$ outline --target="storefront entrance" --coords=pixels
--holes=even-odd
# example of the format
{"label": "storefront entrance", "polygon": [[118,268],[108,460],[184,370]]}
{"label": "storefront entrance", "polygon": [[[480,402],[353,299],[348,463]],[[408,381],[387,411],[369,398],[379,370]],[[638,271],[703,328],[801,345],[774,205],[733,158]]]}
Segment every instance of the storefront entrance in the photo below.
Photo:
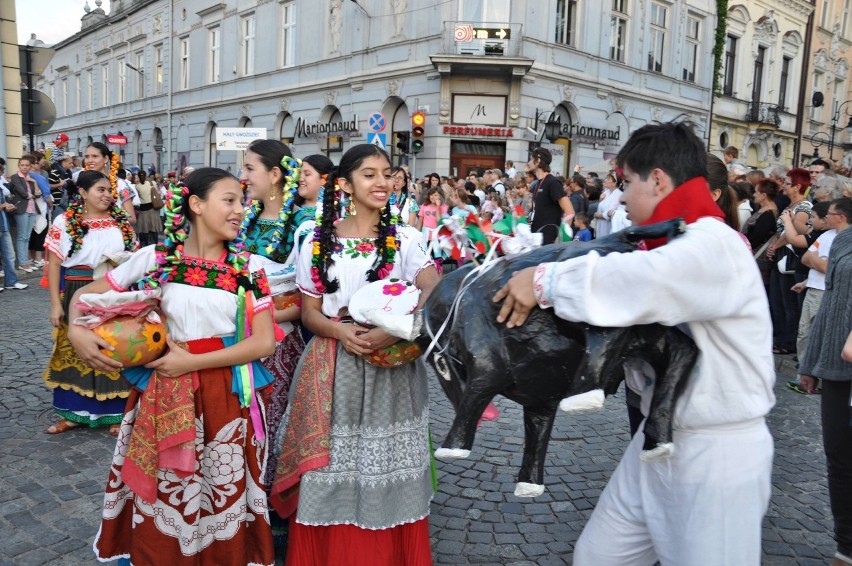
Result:
{"label": "storefront entrance", "polygon": [[450,169],[449,173],[454,176],[465,177],[474,170],[480,177],[484,170],[496,168],[503,170],[505,163],[505,142],[485,142],[451,141]]}

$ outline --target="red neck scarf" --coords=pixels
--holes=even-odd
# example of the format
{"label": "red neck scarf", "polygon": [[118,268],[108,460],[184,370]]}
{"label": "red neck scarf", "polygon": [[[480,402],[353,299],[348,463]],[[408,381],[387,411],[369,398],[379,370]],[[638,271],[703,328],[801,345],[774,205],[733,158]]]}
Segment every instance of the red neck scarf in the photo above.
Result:
{"label": "red neck scarf", "polygon": [[[690,224],[704,217],[715,217],[724,222],[725,215],[713,199],[706,179],[702,177],[695,177],[677,187],[657,205],[651,217],[641,225],[647,225],[682,217],[686,223]],[[666,238],[644,240],[645,246],[649,250],[661,246],[667,242]]]}

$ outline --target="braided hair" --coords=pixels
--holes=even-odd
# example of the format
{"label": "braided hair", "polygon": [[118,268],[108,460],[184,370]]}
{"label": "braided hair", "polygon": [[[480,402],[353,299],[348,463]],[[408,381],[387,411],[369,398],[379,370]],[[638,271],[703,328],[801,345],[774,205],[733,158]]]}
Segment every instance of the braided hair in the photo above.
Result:
{"label": "braided hair", "polygon": [[[288,258],[293,246],[293,240],[285,236],[293,229],[293,221],[298,193],[298,184],[300,177],[301,161],[293,157],[288,146],[277,140],[263,140],[259,139],[252,142],[247,149],[256,155],[267,170],[278,168],[282,174],[283,182],[281,199],[282,205],[275,228],[270,236],[270,241],[264,250],[257,250],[257,252],[278,262],[283,262]],[[241,232],[245,234],[252,227],[264,210],[264,206],[262,200],[253,200],[249,206],[243,221]]]}
{"label": "braided hair", "polygon": [[[188,175],[183,182],[169,186],[165,202],[165,239],[163,245],[157,246],[156,267],[145,274],[143,278],[131,286],[132,290],[155,289],[172,279],[176,266],[182,262],[184,244],[189,234],[191,223],[189,203],[189,196],[195,195],[204,201],[215,184],[222,179],[236,179],[228,172],[218,168],[207,167],[197,169]],[[248,255],[245,251],[241,230],[236,239],[227,241],[225,245],[227,252],[226,262],[239,274],[243,274],[248,260]]]}
{"label": "braided hair", "polygon": [[[88,193],[89,189],[99,180],[109,179],[104,173],[96,171],[81,171],[76,184],[78,191],[72,198],[64,214],[66,223],[66,231],[70,238],[71,244],[67,257],[70,257],[82,247],[83,239],[88,232],[89,228],[84,219],[85,204],[79,190],[84,190]],[[122,233],[125,251],[133,251],[136,246],[136,240],[135,233],[128,220],[127,213],[114,201],[109,211],[110,216],[117,224]]]}
{"label": "braided hair", "polygon": [[[318,291],[324,293],[334,293],[339,287],[339,281],[329,279],[328,273],[333,261],[332,254],[338,243],[334,228],[337,219],[336,192],[338,179],[343,178],[352,184],[352,174],[368,157],[382,157],[390,163],[390,159],[385,151],[371,144],[359,144],[349,149],[343,156],[339,165],[329,173],[327,181],[317,205],[316,225],[314,235],[311,277]],[[381,211],[377,230],[378,234],[374,241],[376,248],[376,259],[366,277],[369,282],[374,282],[387,276],[392,268],[399,246],[396,228],[399,217],[391,215],[390,208],[387,204]]]}

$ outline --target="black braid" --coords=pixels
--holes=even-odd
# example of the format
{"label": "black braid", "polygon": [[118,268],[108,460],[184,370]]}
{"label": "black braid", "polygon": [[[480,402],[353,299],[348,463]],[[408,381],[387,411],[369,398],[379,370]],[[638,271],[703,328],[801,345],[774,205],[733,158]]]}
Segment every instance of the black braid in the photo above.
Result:
{"label": "black braid", "polygon": [[376,243],[376,252],[377,256],[373,266],[367,273],[367,281],[372,282],[381,279],[378,273],[381,268],[387,264],[387,237],[390,233],[390,218],[391,220],[390,206],[386,205],[382,209],[377,230],[378,234]]}
{"label": "black braid", "polygon": [[319,245],[320,243],[319,258],[320,262],[318,267],[320,279],[325,288],[325,293],[334,293],[339,287],[338,279],[330,280],[327,274],[333,262],[332,253],[337,240],[334,230],[334,225],[336,218],[335,194],[336,190],[337,171],[335,167],[329,174],[324,192],[322,218]]}

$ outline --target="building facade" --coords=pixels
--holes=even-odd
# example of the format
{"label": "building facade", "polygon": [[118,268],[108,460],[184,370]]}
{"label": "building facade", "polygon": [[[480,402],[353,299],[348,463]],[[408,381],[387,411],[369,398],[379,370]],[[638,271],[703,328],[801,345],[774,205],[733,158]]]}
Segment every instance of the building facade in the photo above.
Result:
{"label": "building facade", "polygon": [[801,129],[801,91],[803,71],[808,68],[806,41],[808,23],[813,7],[807,0],[747,0],[741,3],[730,2],[728,10],[720,95],[715,98],[709,150],[720,154],[725,147],[734,146],[740,150],[740,160],[749,166],[762,168],[777,164],[791,165],[797,157],[796,150]]}
{"label": "building facade", "polygon": [[21,79],[17,42],[17,33],[15,0],[0,0],[0,116],[0,156],[7,160],[6,175],[17,171],[17,160],[22,154],[22,111],[20,87]]}
{"label": "building facade", "polygon": [[831,163],[848,169],[852,168],[852,154],[849,150],[851,137],[848,128],[852,114],[852,86],[849,79],[849,73],[852,68],[852,14],[852,0],[817,0],[813,21],[810,64],[807,79],[806,127],[803,132],[801,162],[805,163],[817,157],[830,160]]}
{"label": "building facade", "polygon": [[[711,53],[716,20],[714,0],[454,0],[438,3],[425,0],[301,0],[113,0],[109,16],[99,6],[82,17],[82,31],[54,46],[56,54],[39,85],[56,103],[58,117],[52,132],[42,137],[46,143],[60,131],[68,133],[73,151],[82,151],[90,141],[107,141],[107,135],[121,133],[128,142],[120,148],[125,163],[165,170],[187,164],[239,169],[240,154],[217,149],[216,128],[265,128],[268,137],[286,141],[298,156],[323,152],[336,162],[348,146],[366,141],[386,146],[395,163],[409,162],[418,177],[431,172],[464,175],[470,170],[502,166],[506,159],[525,164],[531,147],[544,141],[555,151],[554,172],[564,173],[577,164],[602,172],[632,131],[649,122],[687,118],[694,121],[701,136],[708,138],[713,63]],[[402,151],[413,112],[426,113],[424,149],[413,156]]]}

